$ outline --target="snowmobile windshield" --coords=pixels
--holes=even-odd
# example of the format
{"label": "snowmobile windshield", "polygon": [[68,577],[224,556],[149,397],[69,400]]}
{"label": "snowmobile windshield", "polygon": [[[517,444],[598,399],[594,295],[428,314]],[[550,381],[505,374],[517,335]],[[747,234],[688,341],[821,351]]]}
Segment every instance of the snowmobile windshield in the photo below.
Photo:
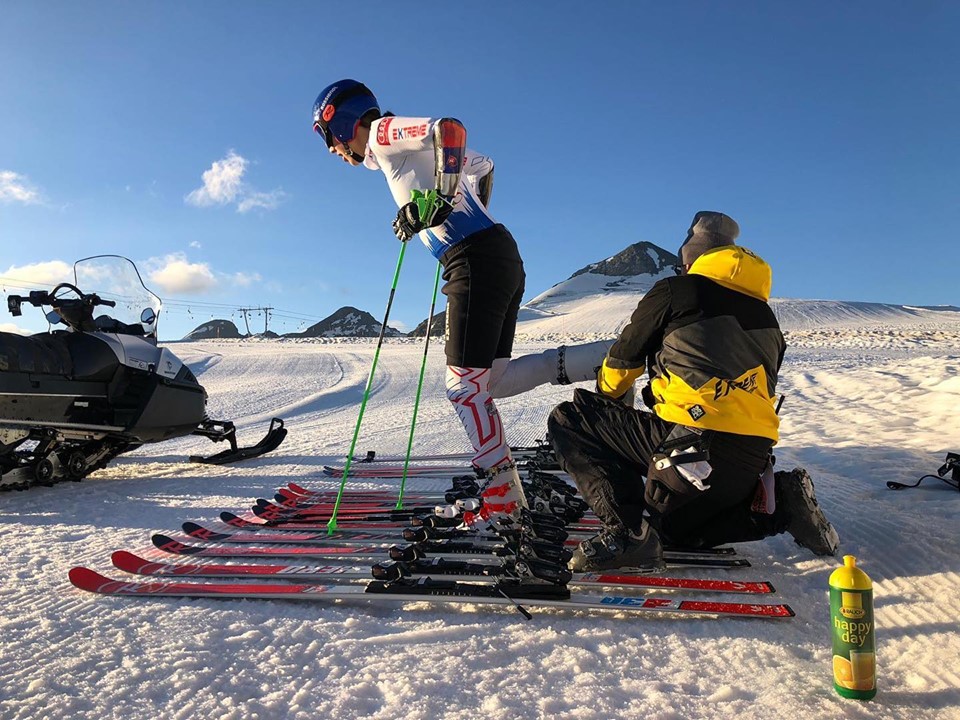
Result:
{"label": "snowmobile windshield", "polygon": [[162,303],[159,297],[146,288],[135,264],[126,257],[114,255],[101,255],[78,260],[74,265],[75,284],[86,294],[94,293],[103,299],[116,302],[116,307],[95,307],[95,322],[99,330],[111,332],[139,332],[140,327],[145,335],[155,337]]}

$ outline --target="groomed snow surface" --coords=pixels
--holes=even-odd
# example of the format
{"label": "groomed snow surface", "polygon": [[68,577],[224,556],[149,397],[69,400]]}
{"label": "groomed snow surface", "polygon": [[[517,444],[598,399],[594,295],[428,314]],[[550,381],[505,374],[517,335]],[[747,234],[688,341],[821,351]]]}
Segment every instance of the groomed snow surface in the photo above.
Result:
{"label": "groomed snow surface", "polygon": [[[833,691],[827,579],[839,560],[815,558],[785,535],[737,548],[754,566],[742,571],[673,571],[679,575],[771,580],[778,592],[764,600],[789,602],[798,616],[785,622],[537,610],[531,622],[511,609],[471,605],[442,609],[424,604],[388,605],[110,598],[76,591],[67,580],[68,568],[82,564],[114,577],[134,579],[110,567],[110,552],[124,548],[155,558],[148,541],[152,532],[176,533],[185,519],[215,526],[220,510],[241,511],[290,481],[312,487],[333,487],[319,472],[323,464],[342,460],[349,444],[375,346],[375,341],[214,341],[171,344],[210,392],[210,415],[236,419],[242,443],[256,442],[272,414],[285,418],[290,434],[273,454],[228,468],[185,463],[187,455],[221,449],[198,437],[143,448],[82,482],[0,495],[0,634],[0,717],[8,720],[141,718],[204,719],[425,718],[959,718],[960,710],[960,493],[936,480],[899,493],[886,489],[886,480],[909,482],[939,467],[947,451],[960,451],[960,321],[938,323],[795,330],[782,374],[783,422],[777,467],[805,466],[811,472],[823,508],[841,533],[843,553],[855,554],[875,582],[879,691],[872,703],[844,700]],[[396,454],[405,448],[422,351],[419,343],[391,339],[384,345],[358,448]],[[467,450],[465,438],[443,392],[443,354],[438,342],[431,350],[414,451],[422,453]],[[549,410],[572,393],[569,387],[547,386],[499,403],[512,444],[529,444],[542,437]],[[520,354],[556,345],[551,339],[518,344]],[[420,480],[412,488],[436,489],[442,482]]]}

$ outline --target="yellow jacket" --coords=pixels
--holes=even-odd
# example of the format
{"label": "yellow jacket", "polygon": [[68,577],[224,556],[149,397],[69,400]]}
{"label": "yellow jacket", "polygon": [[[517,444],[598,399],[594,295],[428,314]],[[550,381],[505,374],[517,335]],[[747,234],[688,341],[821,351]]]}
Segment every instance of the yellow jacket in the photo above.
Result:
{"label": "yellow jacket", "polygon": [[770,296],[772,272],[768,264],[746,248],[728,245],[702,254],[685,275],[660,281],[641,300],[617,342],[611,348],[598,375],[598,387],[604,393],[618,398],[647,368],[651,380],[646,398],[661,419],[687,426],[778,440],[779,420],[774,409],[777,375],[786,348],[777,320],[767,302]]}

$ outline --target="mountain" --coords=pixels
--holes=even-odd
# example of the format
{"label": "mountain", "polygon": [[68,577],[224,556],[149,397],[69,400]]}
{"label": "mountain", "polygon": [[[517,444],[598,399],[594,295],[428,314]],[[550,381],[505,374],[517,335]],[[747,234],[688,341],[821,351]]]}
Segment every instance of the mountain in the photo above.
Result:
{"label": "mountain", "polygon": [[672,276],[678,259],[673,253],[649,242],[637,242],[611,257],[584,267],[574,273],[566,280],[555,285],[526,303],[520,310],[517,331],[518,336],[536,337],[545,335],[608,336],[615,334],[628,319],[638,300],[660,279]]}
{"label": "mountain", "polygon": [[616,255],[604,260],[587,266],[574,273],[570,279],[585,274],[603,275],[618,278],[633,277],[642,275],[659,276],[667,269],[672,270],[678,261],[677,256],[651,243],[643,241],[631,245]]}
{"label": "mountain", "polygon": [[218,319],[204,323],[183,337],[184,340],[202,340],[207,339],[230,338],[234,339],[244,337],[239,331],[234,323],[228,320]]}
{"label": "mountain", "polygon": [[[446,311],[444,310],[432,316],[431,325],[431,336],[443,336],[445,332]],[[428,320],[424,320],[408,334],[411,337],[424,337]]]}
{"label": "mountain", "polygon": [[[323,320],[311,326],[301,333],[285,333],[284,337],[304,338],[311,337],[378,337],[383,325],[367,312],[348,306],[341,308]],[[404,335],[399,331],[388,326],[384,336],[393,337]]]}

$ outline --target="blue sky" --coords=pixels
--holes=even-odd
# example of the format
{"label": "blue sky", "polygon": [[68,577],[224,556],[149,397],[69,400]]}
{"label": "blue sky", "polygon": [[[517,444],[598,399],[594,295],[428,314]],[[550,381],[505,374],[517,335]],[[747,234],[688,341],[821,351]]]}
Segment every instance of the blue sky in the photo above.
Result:
{"label": "blue sky", "polygon": [[[527,300],[582,267],[644,239],[675,251],[693,214],[700,209],[724,210],[740,222],[742,242],[772,263],[775,296],[955,305],[960,252],[955,220],[960,194],[960,63],[954,46],[960,27],[960,4],[948,2],[598,2],[494,2],[434,9],[409,3],[245,2],[33,2],[5,0],[0,30],[0,276],[40,281],[85,254],[118,253],[134,258],[168,306],[160,336],[175,338],[212,316],[231,317],[231,306],[277,307],[271,329],[293,331],[350,304],[381,318],[400,247],[389,228],[396,211],[381,175],[334,160],[311,130],[311,106],[321,88],[342,76],[363,80],[397,114],[457,117],[467,126],[469,146],[494,157],[497,168],[491,211],[518,239],[527,269]],[[423,246],[413,244],[407,254],[390,323],[409,328],[427,316],[435,265]]]}

